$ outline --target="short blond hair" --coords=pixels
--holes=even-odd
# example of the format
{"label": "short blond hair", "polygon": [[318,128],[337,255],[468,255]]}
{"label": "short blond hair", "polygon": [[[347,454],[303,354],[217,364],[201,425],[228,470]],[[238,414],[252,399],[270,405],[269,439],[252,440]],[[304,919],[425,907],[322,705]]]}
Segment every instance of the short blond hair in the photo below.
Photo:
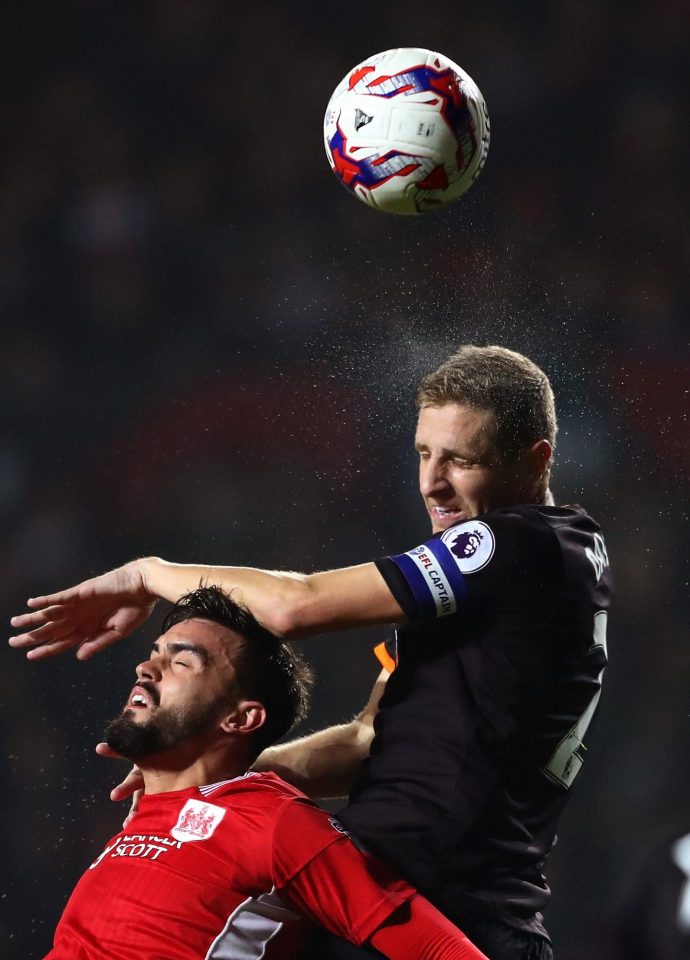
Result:
{"label": "short blond hair", "polygon": [[555,448],[557,429],[557,422],[553,390],[546,374],[532,361],[524,355],[500,346],[484,346],[464,345],[438,368],[423,378],[417,391],[417,404],[419,408],[454,403],[490,413],[494,419],[496,448],[501,456],[509,458],[516,456],[539,440],[545,439]]}

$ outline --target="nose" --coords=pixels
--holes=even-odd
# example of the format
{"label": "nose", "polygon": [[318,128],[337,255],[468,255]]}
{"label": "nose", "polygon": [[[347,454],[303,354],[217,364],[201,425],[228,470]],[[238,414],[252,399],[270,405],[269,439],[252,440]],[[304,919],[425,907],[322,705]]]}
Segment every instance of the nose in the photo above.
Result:
{"label": "nose", "polygon": [[420,475],[419,484],[422,495],[426,497],[432,496],[448,489],[448,481],[445,474],[444,463],[438,458],[430,457],[420,461]]}
{"label": "nose", "polygon": [[135,672],[138,680],[151,680],[155,682],[159,681],[161,678],[161,670],[157,658],[153,657],[137,665]]}

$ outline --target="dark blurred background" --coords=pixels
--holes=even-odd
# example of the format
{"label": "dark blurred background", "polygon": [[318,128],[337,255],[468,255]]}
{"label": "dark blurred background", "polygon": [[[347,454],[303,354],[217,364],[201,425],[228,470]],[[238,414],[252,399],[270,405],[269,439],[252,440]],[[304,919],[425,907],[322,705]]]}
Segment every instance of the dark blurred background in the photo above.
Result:
{"label": "dark blurred background", "polygon": [[[14,4],[3,11],[0,176],[0,508],[3,623],[33,594],[57,589],[137,555],[310,570],[356,562],[410,547],[426,535],[411,448],[414,382],[461,342],[498,343],[527,352],[550,373],[559,399],[561,426],[555,492],[560,502],[582,502],[604,524],[619,590],[609,638],[611,662],[601,712],[548,875],[556,893],[547,918],[561,960],[588,959],[642,844],[660,830],[690,828],[690,675],[687,492],[690,471],[688,269],[688,6],[675,0],[450,3],[242,4],[217,0],[107,3]],[[106,721],[119,710],[151,633],[80,665],[72,656],[33,665],[5,646],[1,652],[2,836],[0,955],[10,960],[43,955],[71,886],[124,817],[106,796],[122,770],[92,753]],[[444,212],[410,220],[376,213],[345,193],[328,168],[322,145],[322,117],[329,94],[348,69],[379,49],[412,45],[436,48],[461,64],[482,87],[492,119],[492,143],[484,173],[468,195]],[[315,638],[304,645],[320,676],[309,728],[349,718],[363,704],[377,671],[370,649],[383,631]]]}

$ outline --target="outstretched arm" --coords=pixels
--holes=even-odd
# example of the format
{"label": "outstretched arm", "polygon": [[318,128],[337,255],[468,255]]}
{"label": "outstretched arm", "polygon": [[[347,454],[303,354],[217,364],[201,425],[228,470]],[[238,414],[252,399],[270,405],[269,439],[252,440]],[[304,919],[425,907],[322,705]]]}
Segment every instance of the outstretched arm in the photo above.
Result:
{"label": "outstretched arm", "polygon": [[144,558],[55,594],[29,599],[28,604],[32,611],[12,618],[12,626],[24,631],[10,639],[11,646],[27,650],[31,659],[39,659],[76,646],[79,659],[85,659],[130,633],[149,617],[157,598],[172,601],[204,584],[216,584],[247,607],[268,629],[277,634],[296,638],[327,630],[402,620],[403,612],[374,563],[308,575],[241,567],[204,566],[169,563],[159,558]]}
{"label": "outstretched arm", "polygon": [[261,771],[273,771],[311,797],[321,799],[347,796],[359,772],[360,764],[368,755],[374,732],[373,722],[389,675],[384,669],[378,677],[365,709],[348,723],[331,727],[281,745],[267,748],[256,761],[253,769]]}

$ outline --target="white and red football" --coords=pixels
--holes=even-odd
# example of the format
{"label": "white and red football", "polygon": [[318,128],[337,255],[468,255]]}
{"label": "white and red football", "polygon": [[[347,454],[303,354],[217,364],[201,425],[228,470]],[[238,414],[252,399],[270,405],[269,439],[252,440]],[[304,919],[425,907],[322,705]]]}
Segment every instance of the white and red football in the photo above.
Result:
{"label": "white and red football", "polygon": [[421,48],[396,48],[372,56],[351,70],[334,91],[327,108],[324,123],[325,147],[331,167],[344,186],[365,202],[377,209],[393,213],[415,215],[438,209],[458,198],[470,187],[481,171],[488,153],[490,129],[487,107],[479,88],[463,69],[443,55]]}

